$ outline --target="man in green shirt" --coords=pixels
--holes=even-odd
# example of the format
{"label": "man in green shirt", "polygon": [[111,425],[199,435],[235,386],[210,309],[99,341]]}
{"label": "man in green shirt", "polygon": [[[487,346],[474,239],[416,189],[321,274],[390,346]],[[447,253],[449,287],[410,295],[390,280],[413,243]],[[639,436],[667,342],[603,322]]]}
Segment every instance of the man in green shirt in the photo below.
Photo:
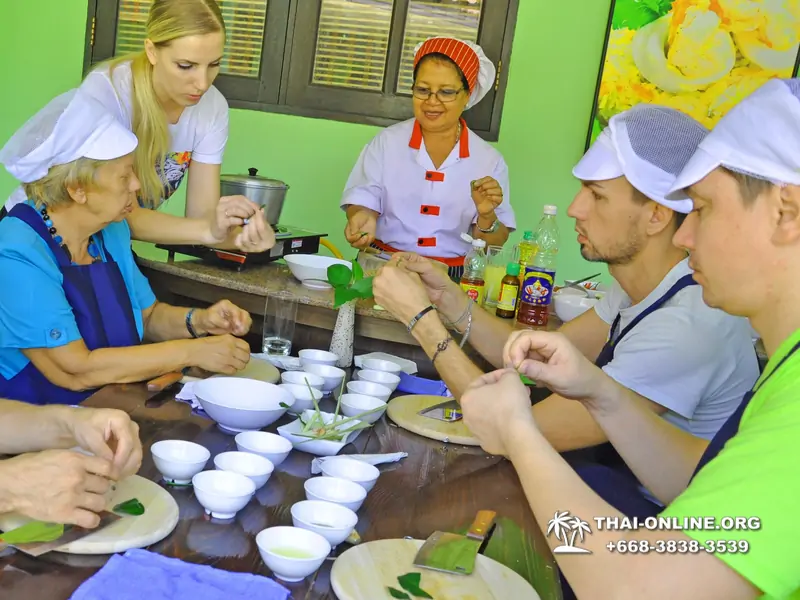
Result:
{"label": "man in green shirt", "polygon": [[[547,534],[548,524],[583,521],[592,529],[581,544],[568,543],[552,534],[548,537],[563,573],[579,598],[743,600],[757,598],[800,600],[800,522],[793,513],[800,490],[800,376],[800,108],[800,80],[773,80],[736,106],[704,140],[676,183],[676,197],[687,190],[694,209],[674,237],[675,244],[690,251],[695,280],[703,287],[705,303],[748,318],[764,342],[771,361],[752,391],[711,442],[691,436],[657,417],[640,396],[616,383],[593,365],[560,334],[525,331],[512,334],[504,350],[505,369],[477,379],[462,399],[466,423],[488,452],[505,455],[514,463],[534,514]],[[540,434],[518,371],[565,397],[581,400],[639,480],[667,506],[660,520],[630,531],[614,527],[625,516],[592,492]],[[557,547],[579,546],[592,554],[568,552]]]}

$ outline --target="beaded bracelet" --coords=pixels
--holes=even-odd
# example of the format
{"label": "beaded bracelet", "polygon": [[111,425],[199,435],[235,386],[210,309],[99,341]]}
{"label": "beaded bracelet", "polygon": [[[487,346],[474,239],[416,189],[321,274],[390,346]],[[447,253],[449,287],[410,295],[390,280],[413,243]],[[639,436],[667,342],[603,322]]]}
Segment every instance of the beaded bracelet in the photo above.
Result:
{"label": "beaded bracelet", "polygon": [[192,337],[196,339],[201,337],[205,337],[205,335],[198,335],[195,330],[192,324],[192,317],[195,311],[195,308],[191,308],[187,313],[185,319],[185,323],[187,330]]}

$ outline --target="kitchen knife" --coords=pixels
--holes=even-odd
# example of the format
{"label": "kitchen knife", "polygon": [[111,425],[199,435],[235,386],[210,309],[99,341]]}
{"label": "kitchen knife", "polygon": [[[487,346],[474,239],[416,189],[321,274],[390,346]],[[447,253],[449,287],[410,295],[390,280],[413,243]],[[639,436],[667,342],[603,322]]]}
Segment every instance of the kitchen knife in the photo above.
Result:
{"label": "kitchen knife", "polygon": [[419,411],[418,414],[426,417],[448,422],[454,422],[460,420],[463,416],[460,406],[456,400],[450,400]]}
{"label": "kitchen knife", "polygon": [[466,535],[462,535],[438,531],[434,532],[426,541],[418,552],[414,560],[414,566],[455,574],[469,575],[474,571],[475,561],[484,544],[488,539],[494,525],[496,515],[494,511],[483,510],[478,512]]}
{"label": "kitchen knife", "polygon": [[73,525],[65,525],[63,534],[55,540],[44,542],[14,543],[7,543],[3,540],[3,536],[7,536],[11,539],[18,537],[28,525],[24,525],[19,528],[0,534],[0,552],[10,546],[30,556],[37,557],[88,536],[104,528],[123,517],[111,512],[103,511],[100,515],[100,523],[96,528],[88,529]]}
{"label": "kitchen knife", "polygon": [[148,392],[155,393],[146,402],[145,406],[149,408],[157,408],[173,397],[174,386],[182,381],[183,374],[179,372],[171,372],[147,382],[147,386]]}

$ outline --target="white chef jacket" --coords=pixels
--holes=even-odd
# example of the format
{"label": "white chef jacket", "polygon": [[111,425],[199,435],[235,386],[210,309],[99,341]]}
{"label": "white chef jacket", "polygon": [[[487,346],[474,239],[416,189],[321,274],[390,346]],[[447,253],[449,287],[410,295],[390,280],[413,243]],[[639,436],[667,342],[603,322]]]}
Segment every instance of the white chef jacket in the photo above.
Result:
{"label": "white chef jacket", "polygon": [[500,152],[468,129],[463,119],[460,140],[442,165],[436,169],[425,148],[421,127],[414,118],[384,129],[364,148],[346,184],[340,206],[359,205],[379,212],[376,236],[381,243],[400,251],[412,251],[428,257],[454,258],[463,257],[471,247],[459,235],[470,232],[479,215],[471,196],[471,182],[486,176],[495,178],[503,190],[503,201],[496,209],[497,218],[512,231],[515,227],[515,217],[509,201],[508,169]]}

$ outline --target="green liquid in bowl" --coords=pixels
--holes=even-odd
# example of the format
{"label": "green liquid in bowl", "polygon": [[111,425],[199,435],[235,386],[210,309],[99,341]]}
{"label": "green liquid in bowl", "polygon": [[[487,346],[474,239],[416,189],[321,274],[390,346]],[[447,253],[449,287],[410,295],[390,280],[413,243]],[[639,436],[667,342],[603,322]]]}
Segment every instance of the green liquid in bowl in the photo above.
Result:
{"label": "green liquid in bowl", "polygon": [[304,550],[290,547],[279,547],[268,550],[270,553],[282,557],[296,559],[312,559],[316,557],[309,552]]}

